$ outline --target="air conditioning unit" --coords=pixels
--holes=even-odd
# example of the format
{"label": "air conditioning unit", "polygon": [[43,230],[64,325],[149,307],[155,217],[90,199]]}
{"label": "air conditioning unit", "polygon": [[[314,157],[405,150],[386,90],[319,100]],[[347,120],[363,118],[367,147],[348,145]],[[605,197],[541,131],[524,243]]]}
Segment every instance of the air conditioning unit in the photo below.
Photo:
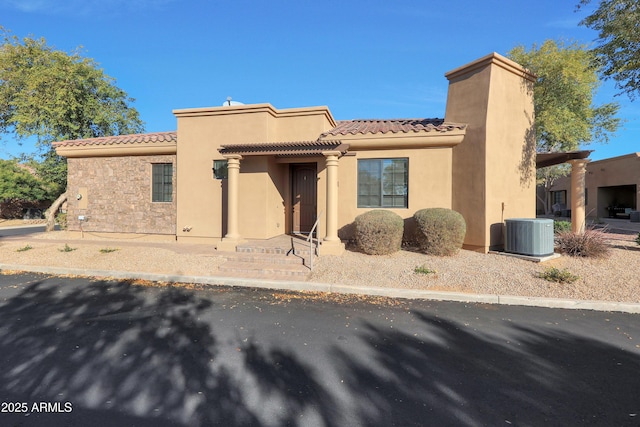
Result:
{"label": "air conditioning unit", "polygon": [[547,256],[553,254],[554,250],[554,231],[552,219],[537,219],[516,218],[504,220],[506,224],[505,241],[505,252],[531,256]]}

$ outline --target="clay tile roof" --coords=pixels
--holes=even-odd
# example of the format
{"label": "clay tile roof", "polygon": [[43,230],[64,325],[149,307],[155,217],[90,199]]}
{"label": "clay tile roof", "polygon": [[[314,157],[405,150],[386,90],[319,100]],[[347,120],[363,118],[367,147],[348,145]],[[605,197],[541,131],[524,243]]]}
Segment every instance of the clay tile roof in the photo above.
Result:
{"label": "clay tile roof", "polygon": [[348,150],[348,145],[336,140],[325,140],[323,141],[317,140],[315,141],[304,141],[290,142],[268,143],[227,144],[219,148],[219,153],[224,154],[264,155],[286,156],[318,155],[326,151],[340,151],[344,153]]}
{"label": "clay tile roof", "polygon": [[110,136],[93,138],[61,141],[52,143],[54,147],[63,147],[98,145],[118,145],[133,144],[156,143],[176,143],[177,139],[177,132],[164,132]]}
{"label": "clay tile roof", "polygon": [[445,132],[457,129],[465,129],[467,125],[463,124],[445,123],[443,119],[431,118],[433,119],[363,119],[343,121],[338,121],[336,127],[321,136],[331,136],[365,134],[405,133],[430,131]]}

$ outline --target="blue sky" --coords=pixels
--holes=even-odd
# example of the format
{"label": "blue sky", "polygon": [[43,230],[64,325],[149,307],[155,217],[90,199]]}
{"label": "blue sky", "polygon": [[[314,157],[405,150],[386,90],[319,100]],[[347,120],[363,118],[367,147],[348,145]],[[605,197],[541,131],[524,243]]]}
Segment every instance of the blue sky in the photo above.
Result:
{"label": "blue sky", "polygon": [[[539,0],[527,3],[516,0],[449,0],[445,2],[418,0],[318,1],[294,0],[0,0],[0,25],[19,37],[29,36],[44,37],[49,45],[68,52],[79,46],[83,46],[83,55],[93,58],[134,99],[148,132],[176,130],[173,109],[221,105],[228,96],[245,103],[270,103],[277,108],[327,105],[336,119],[444,117],[447,83],[444,73],[493,52],[505,54],[516,45],[530,46],[550,38],[592,43],[597,36],[594,32],[577,25],[587,12],[575,12],[576,0]],[[633,103],[625,95],[614,98],[622,105],[620,115],[627,122],[608,145],[593,144],[585,148],[596,149],[590,158],[598,159],[631,153],[640,149],[636,136],[640,130],[640,100]],[[14,141],[3,137],[0,147],[0,158],[32,150],[28,143],[18,147]],[[616,92],[613,83],[604,83],[596,102],[610,102]]]}

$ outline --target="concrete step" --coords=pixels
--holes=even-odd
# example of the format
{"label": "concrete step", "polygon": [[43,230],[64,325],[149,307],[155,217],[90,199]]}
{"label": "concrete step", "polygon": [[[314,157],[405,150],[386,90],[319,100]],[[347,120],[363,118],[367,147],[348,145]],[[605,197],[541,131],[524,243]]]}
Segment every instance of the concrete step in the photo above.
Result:
{"label": "concrete step", "polygon": [[219,266],[219,271],[226,273],[236,273],[256,275],[295,277],[305,277],[310,273],[310,269],[300,263],[296,264],[281,264],[268,263],[228,261]]}
{"label": "concrete step", "polygon": [[232,262],[259,263],[266,264],[290,264],[299,265],[304,263],[304,259],[299,256],[291,254],[287,256],[280,254],[257,252],[236,252],[225,255],[225,260]]}
{"label": "concrete step", "polygon": [[[243,253],[269,254],[273,254],[286,255],[291,249],[291,247],[269,247],[246,245],[238,245],[236,248],[236,252]],[[295,248],[295,254],[304,257],[308,257],[310,253],[308,246],[304,246],[296,243]]]}

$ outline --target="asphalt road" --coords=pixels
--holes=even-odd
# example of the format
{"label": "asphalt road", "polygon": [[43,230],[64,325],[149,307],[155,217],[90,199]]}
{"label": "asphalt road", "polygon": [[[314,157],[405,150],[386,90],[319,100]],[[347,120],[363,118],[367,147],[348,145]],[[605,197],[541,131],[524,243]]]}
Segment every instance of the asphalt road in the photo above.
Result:
{"label": "asphalt road", "polygon": [[119,281],[104,282],[26,274],[0,276],[0,425],[5,426],[341,426],[516,426],[640,425],[640,316],[631,314],[339,296],[285,293],[263,290],[224,288],[198,290],[180,287],[155,287]]}
{"label": "asphalt road", "polygon": [[5,237],[22,236],[36,233],[40,233],[45,231],[45,225],[29,225],[25,226],[4,227],[0,228],[0,237]]}

